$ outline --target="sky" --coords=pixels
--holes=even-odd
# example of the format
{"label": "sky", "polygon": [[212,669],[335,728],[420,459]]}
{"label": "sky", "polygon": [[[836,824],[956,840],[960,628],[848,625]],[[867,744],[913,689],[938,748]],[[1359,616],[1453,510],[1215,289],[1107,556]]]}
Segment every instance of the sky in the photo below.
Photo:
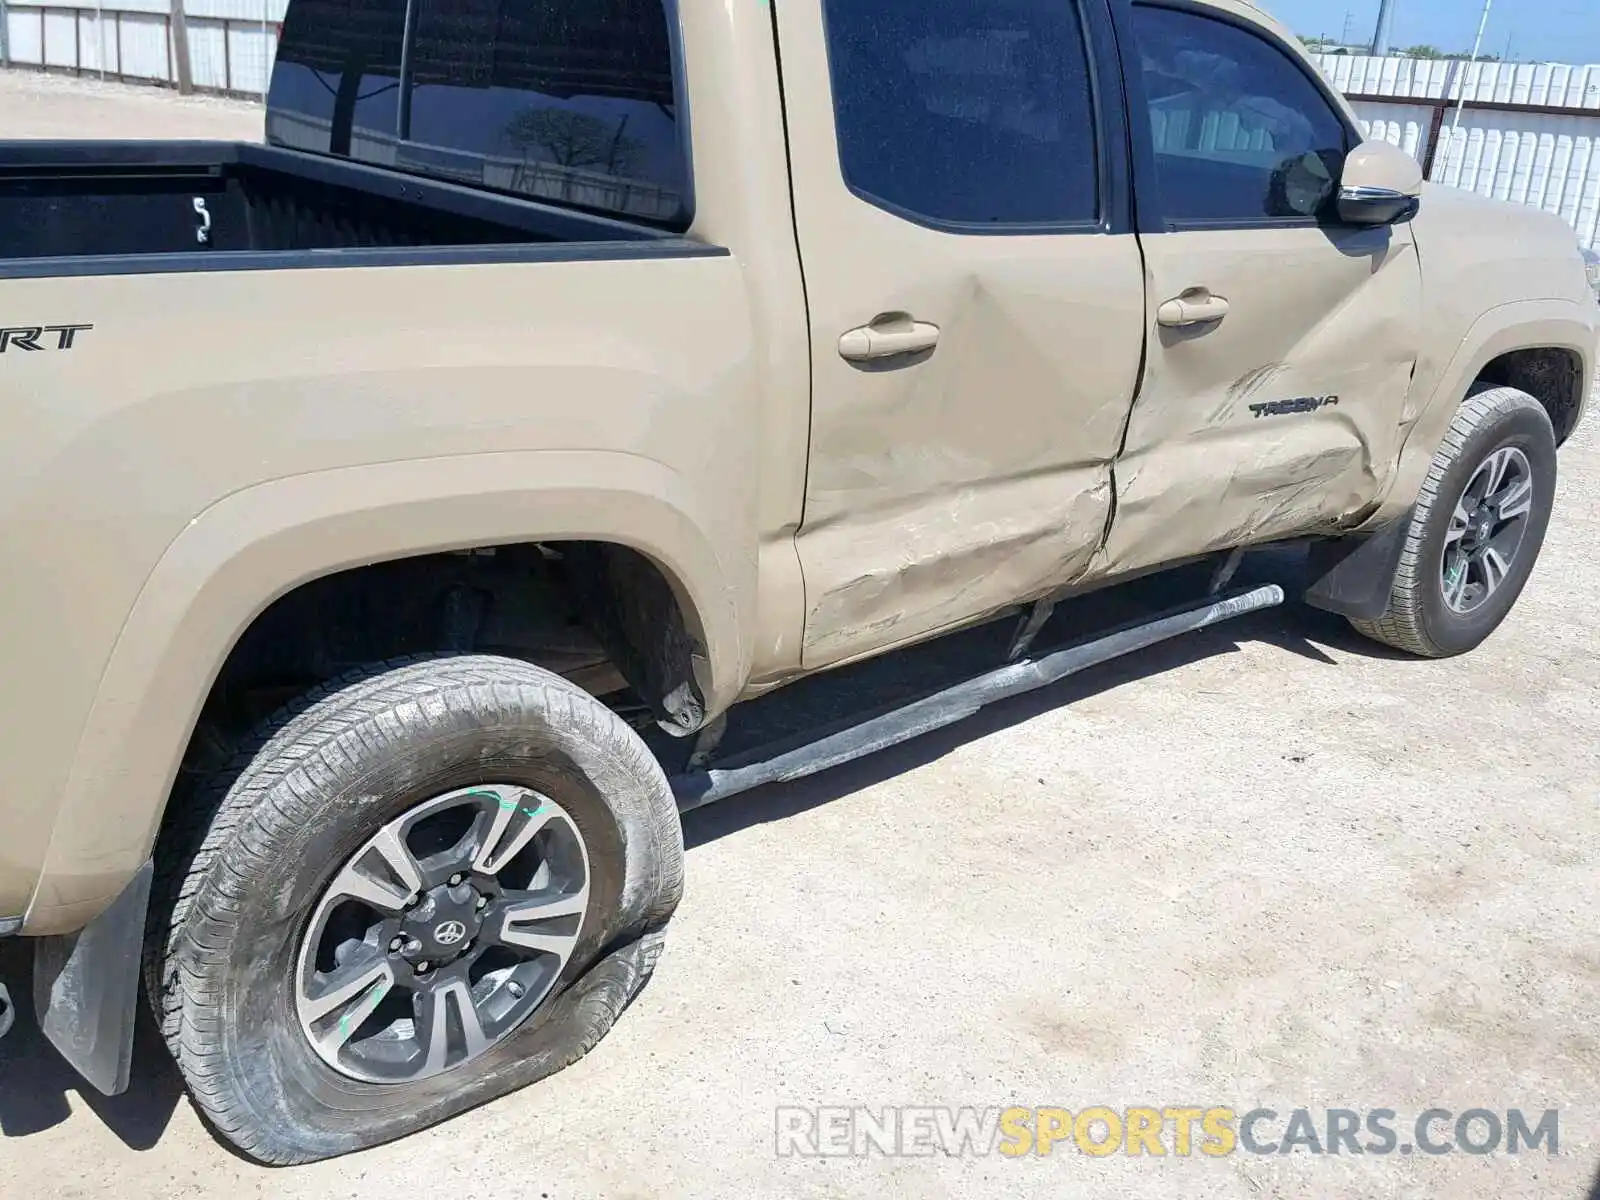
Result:
{"label": "sky", "polygon": [[[1483,42],[1485,52],[1505,57],[1509,37],[1512,57],[1521,60],[1600,64],[1600,0],[1495,0]],[[1396,48],[1430,43],[1447,52],[1470,50],[1483,9],[1483,0],[1395,0],[1391,45]],[[1349,16],[1348,37],[1351,43],[1367,43],[1373,35],[1379,0],[1264,0],[1261,5],[1302,36],[1326,36],[1342,41]]]}

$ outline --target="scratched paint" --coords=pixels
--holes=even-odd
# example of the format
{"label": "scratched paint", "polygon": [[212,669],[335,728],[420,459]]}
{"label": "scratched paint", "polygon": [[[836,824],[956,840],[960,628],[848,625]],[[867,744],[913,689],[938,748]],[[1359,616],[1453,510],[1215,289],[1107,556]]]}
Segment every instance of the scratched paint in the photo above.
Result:
{"label": "scratched paint", "polygon": [[[1394,465],[1401,411],[1420,342],[1420,271],[1408,230],[1335,234],[1306,229],[1187,232],[1179,240],[1146,239],[1154,303],[1199,279],[1231,303],[1227,316],[1214,326],[1178,331],[1151,324],[1147,369],[1116,467],[1116,513],[1105,549],[1087,573],[1094,579],[1198,553],[1338,527],[1377,500]],[[1296,279],[1296,304],[1286,304],[1281,281],[1289,273]]]}
{"label": "scratched paint", "polygon": [[370,1016],[387,993],[391,985],[387,978],[377,980],[364,999],[340,1016],[337,1024],[341,1040],[347,1040],[355,1029]]}
{"label": "scratched paint", "polygon": [[[1060,586],[1086,568],[1110,518],[1110,471],[1137,376],[1144,304],[1137,244],[1132,237],[951,238],[872,210],[852,199],[832,237],[850,237],[852,255],[824,254],[808,272],[816,370],[805,520],[797,539],[808,597],[802,662],[813,668],[933,633]],[[861,294],[887,297],[886,307],[939,327],[937,348],[915,367],[864,370],[839,358],[838,334],[872,317],[855,306]]]}

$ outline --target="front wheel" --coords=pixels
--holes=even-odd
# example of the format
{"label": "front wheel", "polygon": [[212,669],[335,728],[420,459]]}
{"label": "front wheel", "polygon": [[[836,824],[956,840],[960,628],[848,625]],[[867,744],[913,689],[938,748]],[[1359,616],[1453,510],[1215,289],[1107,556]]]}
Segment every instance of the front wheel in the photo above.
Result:
{"label": "front wheel", "polygon": [[1434,458],[1415,507],[1385,613],[1375,620],[1352,619],[1352,625],[1366,637],[1421,656],[1440,659],[1476,648],[1500,625],[1518,598],[1538,558],[1552,510],[1557,476],[1556,440],[1548,414],[1534,397],[1512,387],[1495,387],[1476,392],[1463,403]]}
{"label": "front wheel", "polygon": [[578,1059],[604,1035],[652,969],[664,927],[681,895],[683,845],[676,809],[664,773],[634,732],[599,702],[558,676],[513,659],[462,656],[375,667],[338,681],[277,717],[195,804],[203,833],[187,849],[168,843],[176,894],[153,930],[148,974],[164,1031],[197,1104],[217,1130],[256,1160],[300,1163],[362,1149],[415,1131],[552,1073]]}

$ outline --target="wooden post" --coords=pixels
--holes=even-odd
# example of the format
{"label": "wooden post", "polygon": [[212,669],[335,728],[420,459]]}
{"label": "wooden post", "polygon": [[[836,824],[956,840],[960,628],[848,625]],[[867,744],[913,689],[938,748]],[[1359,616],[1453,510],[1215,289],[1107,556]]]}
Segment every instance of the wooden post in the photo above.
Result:
{"label": "wooden post", "polygon": [[170,15],[169,24],[177,89],[182,94],[188,94],[193,92],[192,72],[187,30],[184,0],[170,0]]}
{"label": "wooden post", "polygon": [[1434,168],[1439,149],[1439,143],[1444,131],[1443,127],[1447,108],[1446,103],[1434,103],[1428,136],[1428,144],[1422,165],[1424,179],[1432,181]]}
{"label": "wooden post", "polygon": [[1443,128],[1445,113],[1450,101],[1453,87],[1464,87],[1465,81],[1461,77],[1461,61],[1453,58],[1449,63],[1441,98],[1433,110],[1428,135],[1428,143],[1423,162],[1424,179],[1432,180],[1434,166],[1438,153],[1438,144]]}

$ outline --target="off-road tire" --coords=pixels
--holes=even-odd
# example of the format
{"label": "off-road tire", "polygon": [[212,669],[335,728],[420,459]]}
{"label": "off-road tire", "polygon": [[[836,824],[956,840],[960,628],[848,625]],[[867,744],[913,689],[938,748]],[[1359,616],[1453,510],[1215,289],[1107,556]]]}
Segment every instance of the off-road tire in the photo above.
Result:
{"label": "off-road tire", "polygon": [[[559,677],[516,659],[465,655],[375,664],[318,688],[269,720],[229,765],[189,798],[159,850],[180,860],[161,864],[176,885],[151,921],[146,973],[152,1005],[196,1104],[214,1129],[251,1158],[274,1165],[314,1161],[381,1144],[429,1126],[556,1072],[580,1058],[602,1038],[651,973],[682,889],[683,841],[676,807],[662,769],[634,731],[596,699]],[[536,788],[556,800],[580,827],[591,861],[591,905],[578,946],[548,998],[521,1027],[475,1059],[437,1075],[402,1084],[366,1084],[333,1070],[317,1056],[295,1017],[294,963],[303,927],[318,897],[349,854],[383,824],[430,794],[481,781],[486,775]]]}
{"label": "off-road tire", "polygon": [[[1377,619],[1351,619],[1352,626],[1367,638],[1416,655],[1431,658],[1451,657],[1474,649],[1492,634],[1513,607],[1534,568],[1548,526],[1557,480],[1557,449],[1553,427],[1547,412],[1535,397],[1512,387],[1485,387],[1474,391],[1461,405],[1432,462],[1414,508],[1385,612]],[[1525,454],[1533,472],[1534,498],[1524,539],[1504,581],[1478,610],[1464,614],[1453,611],[1445,601],[1441,569],[1452,512],[1476,470],[1493,453],[1505,446],[1516,446]]]}

